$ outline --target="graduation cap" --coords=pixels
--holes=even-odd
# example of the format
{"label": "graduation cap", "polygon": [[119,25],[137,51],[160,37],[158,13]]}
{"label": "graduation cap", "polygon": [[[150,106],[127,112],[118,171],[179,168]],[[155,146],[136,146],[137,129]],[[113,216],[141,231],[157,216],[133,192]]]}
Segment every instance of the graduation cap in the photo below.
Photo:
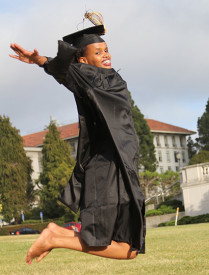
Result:
{"label": "graduation cap", "polygon": [[104,40],[99,36],[104,35],[105,31],[104,25],[98,25],[93,27],[87,28],[69,35],[63,37],[63,41],[64,41],[72,45],[73,47],[80,48],[84,47],[90,44],[104,42]]}

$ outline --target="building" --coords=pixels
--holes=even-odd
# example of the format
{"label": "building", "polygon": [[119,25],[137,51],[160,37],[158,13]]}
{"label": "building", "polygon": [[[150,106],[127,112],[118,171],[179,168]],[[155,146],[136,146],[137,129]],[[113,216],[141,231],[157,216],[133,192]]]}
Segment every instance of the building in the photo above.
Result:
{"label": "building", "polygon": [[182,178],[181,183],[181,187],[183,195],[185,211],[185,215],[188,216],[195,216],[199,215],[208,214],[209,212],[209,202],[208,198],[209,194],[209,163],[202,163],[200,164],[192,165],[185,167],[181,168],[181,172]]}
{"label": "building", "polygon": [[[150,129],[154,136],[154,143],[156,150],[156,157],[158,161],[159,165],[157,171],[162,173],[168,170],[178,171],[180,167],[186,166],[189,162],[187,145],[186,140],[186,136],[193,134],[195,134],[195,132],[182,128],[147,118],[147,122]],[[31,158],[33,170],[32,179],[37,179],[41,171],[41,157],[42,155],[41,150],[47,130],[23,136],[24,146],[27,155]],[[70,143],[72,150],[72,156],[75,157],[78,143],[79,127],[78,123],[75,123],[57,127],[60,132],[60,137]]]}
{"label": "building", "polygon": [[180,167],[188,166],[189,160],[186,136],[190,135],[195,134],[195,132],[179,127],[168,124],[147,118],[147,122],[150,129],[154,136],[154,142],[156,153],[156,157],[159,165],[157,171],[157,172],[162,173],[168,170],[171,171],[179,171]]}

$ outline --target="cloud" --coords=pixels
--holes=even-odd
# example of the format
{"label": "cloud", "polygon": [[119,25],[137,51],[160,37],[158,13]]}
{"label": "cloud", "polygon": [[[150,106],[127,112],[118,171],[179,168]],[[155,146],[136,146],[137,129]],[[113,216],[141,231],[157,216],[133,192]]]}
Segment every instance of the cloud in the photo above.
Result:
{"label": "cloud", "polygon": [[[76,106],[72,94],[63,87],[56,83],[53,78],[45,74],[38,66],[21,63],[8,57],[10,43],[15,41],[30,51],[37,47],[41,55],[55,56],[57,49],[57,41],[67,34],[75,31],[78,24],[82,21],[85,10],[91,9],[100,11],[104,16],[107,33],[105,37],[112,55],[112,62],[115,69],[119,69],[122,76],[127,82],[135,102],[144,114],[147,117],[193,130],[196,129],[197,118],[203,114],[208,97],[209,75],[208,51],[209,47],[209,2],[204,0],[197,1],[193,0],[159,1],[153,0],[107,1],[103,3],[93,0],[88,1],[87,7],[85,7],[86,1],[57,1],[53,0],[29,1],[18,1],[18,5],[7,1],[1,1],[2,8],[0,12],[0,24],[5,27],[0,30],[2,39],[0,56],[1,60],[0,113],[8,115],[15,126],[20,129],[22,134],[42,130],[49,122],[50,115],[54,115],[59,121],[67,123],[77,120]],[[89,24],[86,20],[85,27]]]}

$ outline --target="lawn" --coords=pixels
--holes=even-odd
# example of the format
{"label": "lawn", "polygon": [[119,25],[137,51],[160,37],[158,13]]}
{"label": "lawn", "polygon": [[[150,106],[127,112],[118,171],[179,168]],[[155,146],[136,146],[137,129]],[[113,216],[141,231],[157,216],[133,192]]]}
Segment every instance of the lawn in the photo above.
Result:
{"label": "lawn", "polygon": [[38,264],[34,261],[31,266],[25,264],[25,256],[28,249],[33,242],[37,237],[37,235],[21,236],[0,236],[0,274],[5,275],[16,274],[14,275],[35,274],[47,274],[93,275],[102,274],[106,275],[117,274],[123,275],[140,274],[159,274],[163,275],[170,274],[193,274],[197,275],[202,274],[209,274],[209,223],[201,224],[172,227],[167,227],[151,229],[147,230],[146,247],[146,255],[138,255],[136,259],[127,261],[107,259],[73,251],[62,249],[58,249],[51,252],[43,261]]}

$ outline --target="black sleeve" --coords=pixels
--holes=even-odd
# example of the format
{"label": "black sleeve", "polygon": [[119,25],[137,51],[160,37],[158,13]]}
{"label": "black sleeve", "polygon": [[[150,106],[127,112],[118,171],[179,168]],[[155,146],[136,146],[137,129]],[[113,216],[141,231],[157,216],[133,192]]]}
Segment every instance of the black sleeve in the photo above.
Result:
{"label": "black sleeve", "polygon": [[69,66],[72,62],[75,55],[77,49],[73,47],[69,44],[66,42],[59,40],[58,43],[58,52],[56,57],[54,58],[47,57],[47,61],[46,62],[43,66],[45,72],[51,75],[61,84],[65,85],[67,71]]}

